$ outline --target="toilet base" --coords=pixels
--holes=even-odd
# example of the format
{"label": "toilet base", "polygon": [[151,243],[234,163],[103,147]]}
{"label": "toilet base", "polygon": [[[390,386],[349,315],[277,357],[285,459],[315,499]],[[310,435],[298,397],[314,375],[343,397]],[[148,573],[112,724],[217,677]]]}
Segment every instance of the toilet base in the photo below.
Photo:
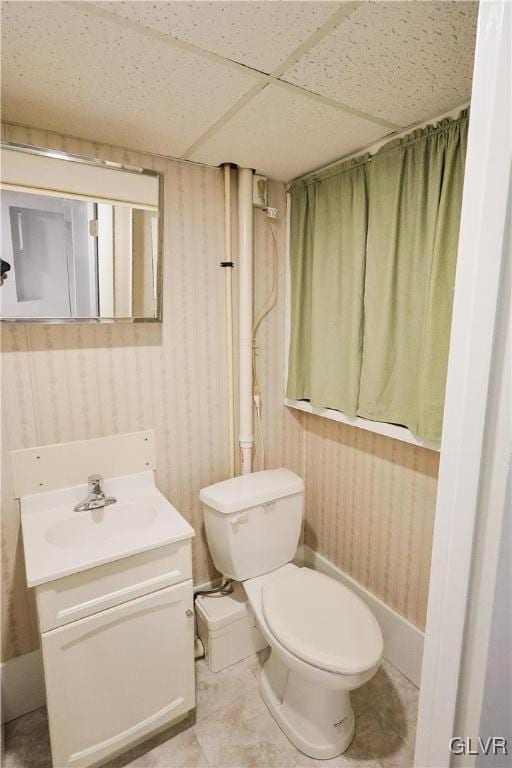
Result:
{"label": "toilet base", "polygon": [[308,756],[317,759],[329,759],[341,754],[349,747],[354,735],[355,721],[348,690],[327,689],[286,666],[273,649],[262,670],[260,682],[260,692],[267,707],[282,731],[299,750]]}

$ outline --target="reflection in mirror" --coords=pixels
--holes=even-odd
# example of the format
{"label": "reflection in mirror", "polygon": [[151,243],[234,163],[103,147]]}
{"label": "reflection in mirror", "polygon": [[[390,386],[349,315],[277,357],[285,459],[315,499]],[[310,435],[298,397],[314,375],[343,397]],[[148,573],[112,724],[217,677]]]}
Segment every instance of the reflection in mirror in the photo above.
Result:
{"label": "reflection in mirror", "polygon": [[[1,222],[2,271],[5,275],[0,292],[1,315],[3,319],[35,320],[112,319],[160,319],[159,290],[159,207],[142,201],[138,204],[123,199],[111,199],[101,188],[93,198],[89,189],[82,195],[75,192],[61,195],[52,190],[2,183]],[[118,178],[111,176],[122,172],[108,168],[109,183],[119,184]],[[95,168],[94,185],[108,178]],[[156,187],[156,200],[158,204],[158,175],[154,173],[150,180]],[[77,179],[77,162],[67,162]],[[129,177],[133,188],[134,172],[124,171]],[[116,198],[122,196],[116,188]],[[136,197],[130,189],[132,199]]]}
{"label": "reflection in mirror", "polygon": [[1,289],[2,317],[92,318],[97,317],[115,318],[154,317],[157,284],[158,216],[155,212],[123,206],[89,202],[3,190],[1,219],[2,237],[2,259],[11,265],[9,278]]}

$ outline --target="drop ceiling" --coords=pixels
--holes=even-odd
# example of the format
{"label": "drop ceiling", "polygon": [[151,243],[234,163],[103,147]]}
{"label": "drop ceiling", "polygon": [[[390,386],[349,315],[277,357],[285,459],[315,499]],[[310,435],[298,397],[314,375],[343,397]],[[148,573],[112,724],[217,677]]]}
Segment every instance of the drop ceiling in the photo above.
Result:
{"label": "drop ceiling", "polygon": [[288,180],[351,153],[394,132],[436,116],[467,102],[470,96],[478,3],[461,0],[336,2],[281,0],[166,2],[30,2],[11,0],[2,3],[2,119],[101,142],[215,165],[228,161],[251,167],[273,178]]}

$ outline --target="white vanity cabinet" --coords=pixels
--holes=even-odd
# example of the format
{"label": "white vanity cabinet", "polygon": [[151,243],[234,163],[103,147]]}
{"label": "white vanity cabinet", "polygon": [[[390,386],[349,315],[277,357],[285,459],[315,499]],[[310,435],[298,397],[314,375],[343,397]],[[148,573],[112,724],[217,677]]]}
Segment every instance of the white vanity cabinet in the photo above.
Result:
{"label": "white vanity cabinet", "polygon": [[125,558],[37,586],[36,595],[40,625],[52,753],[55,768],[74,766],[78,768],[100,764],[151,733],[162,729],[184,715],[195,706],[194,666],[194,624],[190,539]]}
{"label": "white vanity cabinet", "polygon": [[[195,530],[156,487],[154,433],[147,431],[10,452],[16,497],[19,498],[27,583],[35,592],[41,638],[53,768],[87,768],[98,765],[179,720],[195,707],[194,660],[194,622],[191,543]],[[97,507],[84,505],[90,494],[90,483],[71,484],[79,478],[97,475],[99,471],[105,474],[99,489],[106,499],[113,496],[115,502]]]}

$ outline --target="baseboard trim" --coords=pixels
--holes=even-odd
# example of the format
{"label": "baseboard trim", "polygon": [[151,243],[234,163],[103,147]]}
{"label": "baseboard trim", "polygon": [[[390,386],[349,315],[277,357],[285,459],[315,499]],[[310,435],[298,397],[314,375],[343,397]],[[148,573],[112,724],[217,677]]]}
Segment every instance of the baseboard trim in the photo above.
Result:
{"label": "baseboard trim", "polygon": [[29,653],[23,654],[0,664],[1,686],[1,722],[4,723],[14,719],[45,705],[46,700],[43,667],[41,651],[37,650]]}
{"label": "baseboard trim", "polygon": [[370,608],[378,621],[381,628],[384,640],[384,657],[419,688],[420,684],[424,634],[421,630],[391,608],[322,555],[314,551],[309,546],[303,546],[302,552],[298,551],[296,561],[302,559],[303,564],[331,577],[351,588]]}

